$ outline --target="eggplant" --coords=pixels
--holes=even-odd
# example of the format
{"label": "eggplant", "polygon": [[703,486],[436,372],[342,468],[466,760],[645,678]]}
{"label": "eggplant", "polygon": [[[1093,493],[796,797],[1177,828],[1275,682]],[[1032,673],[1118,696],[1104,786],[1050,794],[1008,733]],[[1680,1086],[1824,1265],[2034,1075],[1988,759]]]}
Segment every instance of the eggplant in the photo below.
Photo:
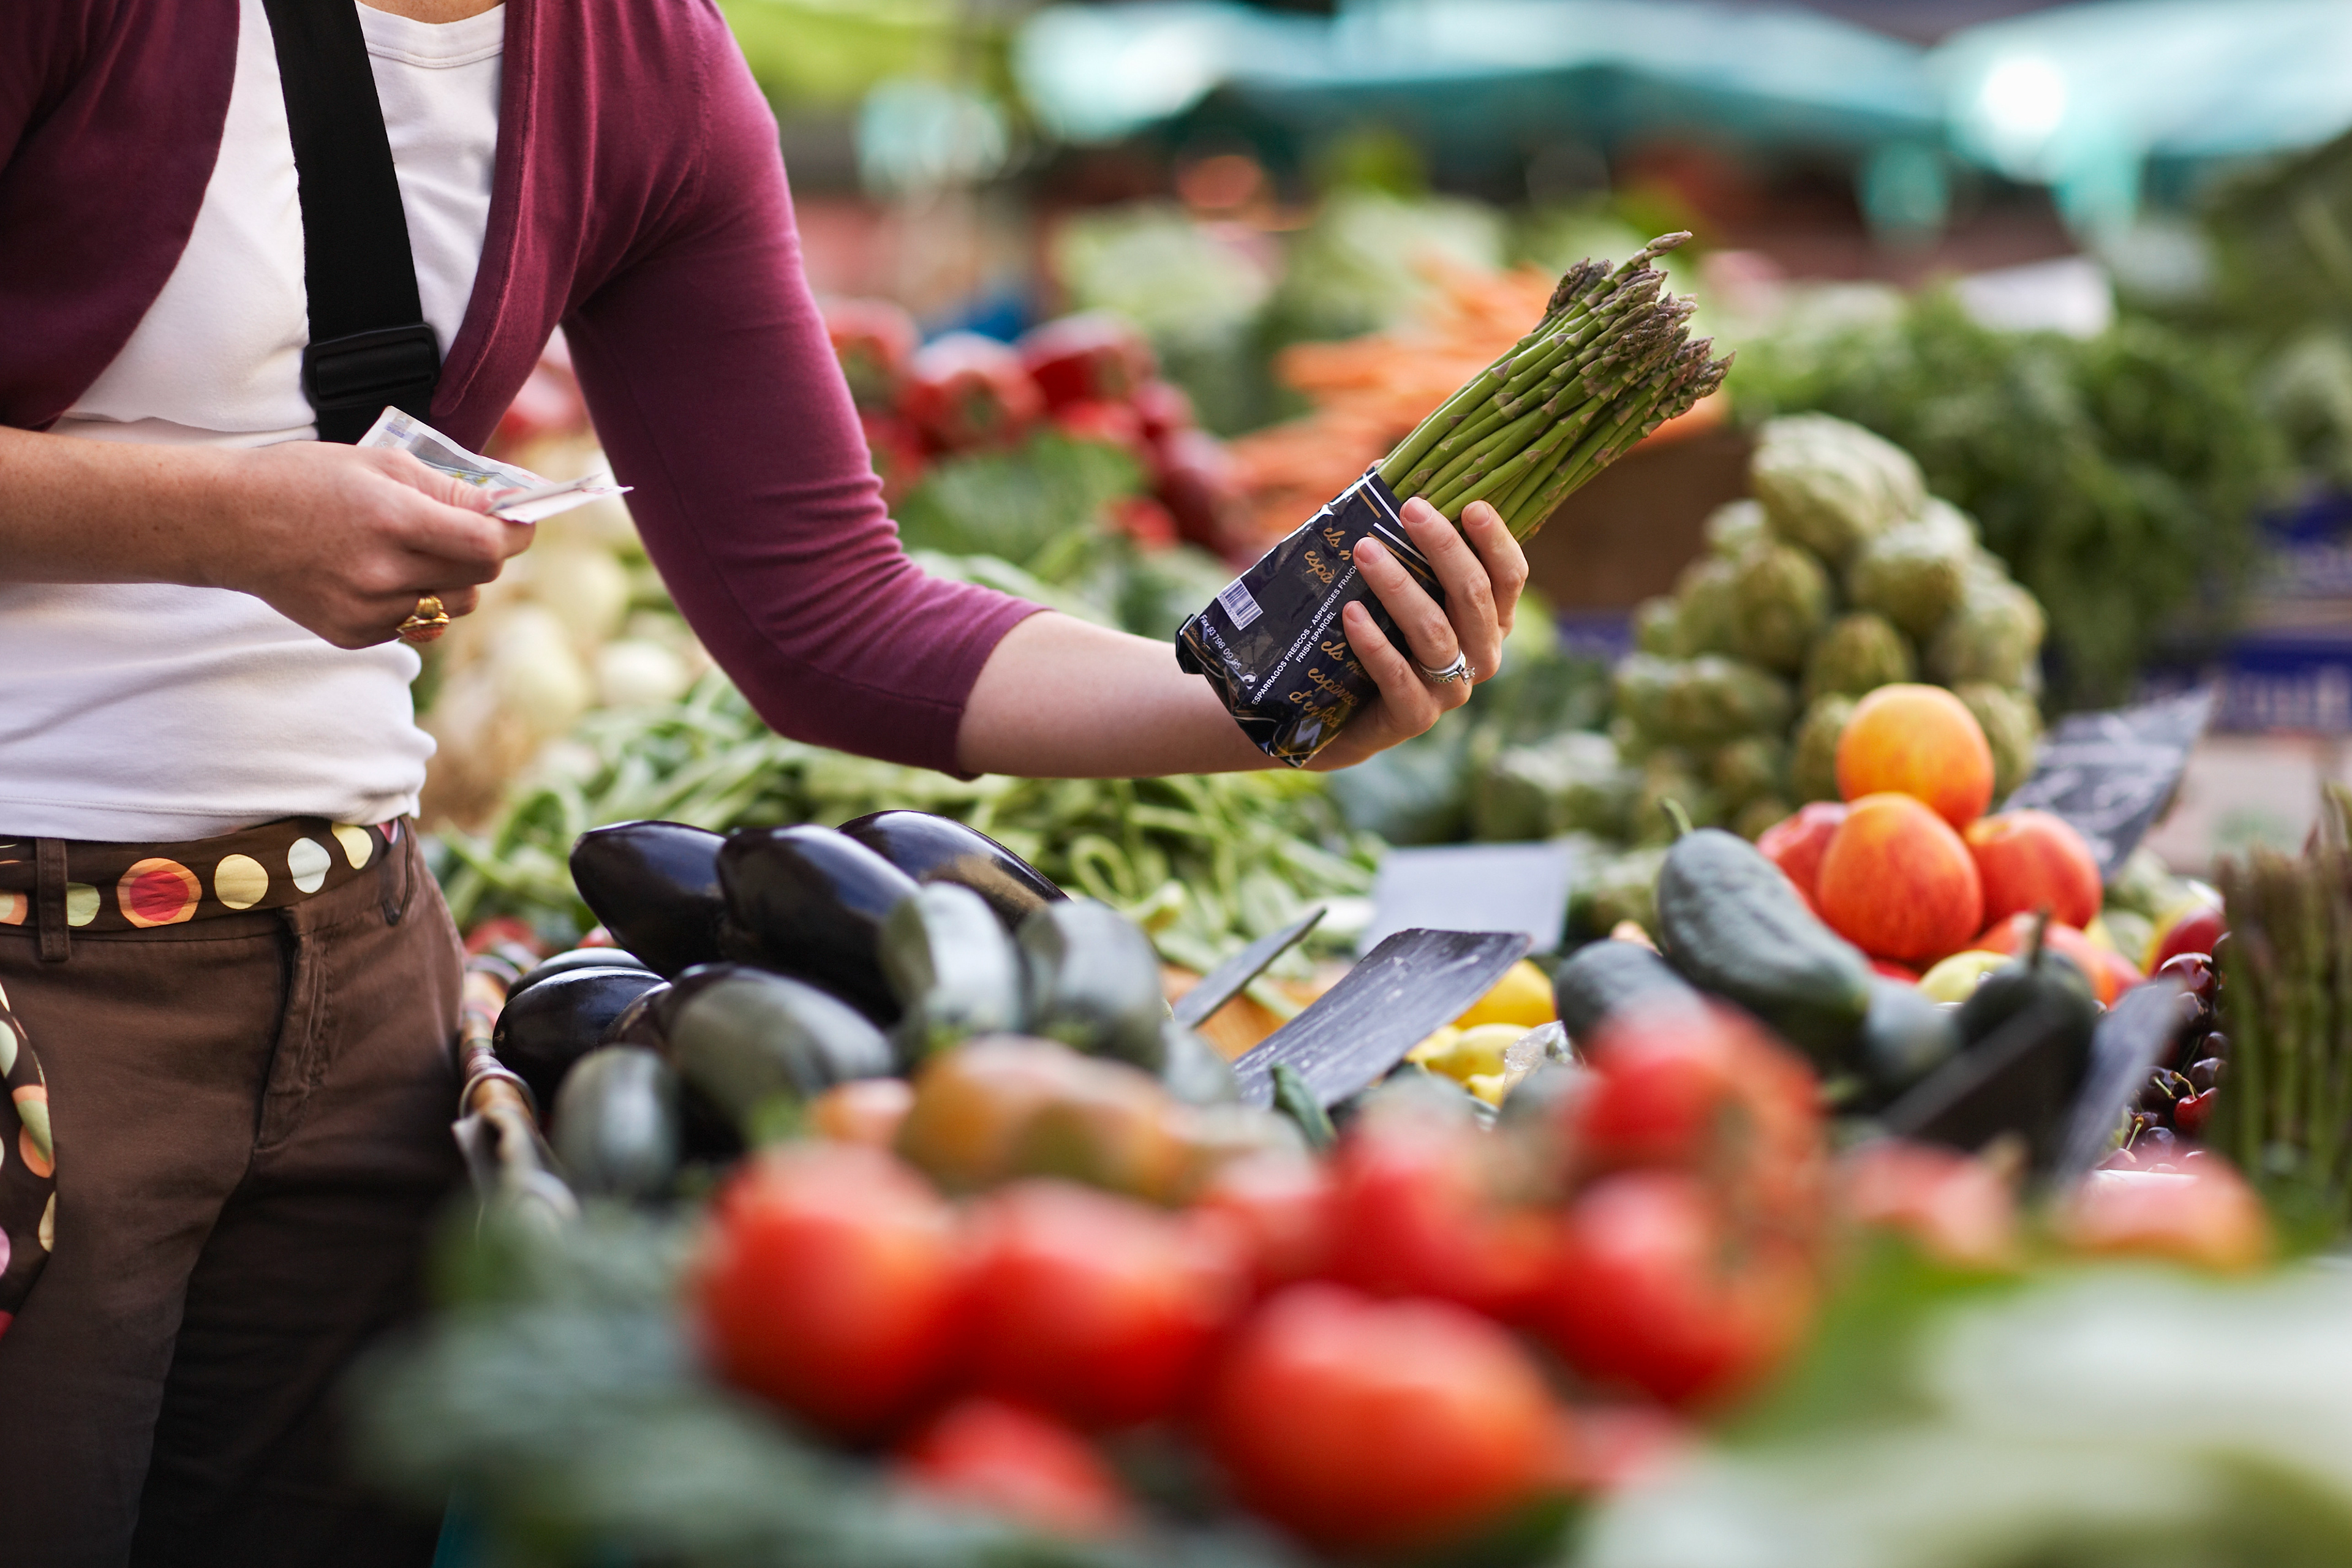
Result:
{"label": "eggplant", "polygon": [[720,933],[726,910],[716,864],[723,836],[678,823],[639,821],[598,827],[582,835],[571,851],[570,866],[578,892],[617,942],[664,978],[671,978],[689,967],[722,958]]}
{"label": "eggplant", "polygon": [[569,949],[541,961],[517,979],[508,991],[509,1002],[526,989],[557,974],[586,969],[623,969],[647,971],[648,966],[634,954],[616,947]]}
{"label": "eggplant", "polygon": [[878,958],[883,924],[892,909],[917,889],[913,880],[868,847],[827,827],[805,826],[740,830],[730,836],[718,855],[717,868],[730,922],[729,955],[807,982],[837,994],[885,1026],[898,1021],[902,1011]]}
{"label": "eggplant", "polygon": [[909,810],[890,810],[869,815],[844,824],[838,831],[869,847],[919,883],[949,882],[966,887],[982,895],[1008,931],[1017,931],[1023,921],[1043,904],[1064,900],[1069,896],[1036,868],[986,835],[951,818]]}
{"label": "eggplant", "polygon": [[897,1032],[908,1061],[976,1035],[1020,1033],[1023,1015],[1022,964],[1019,952],[985,900],[971,889],[953,883],[937,882],[923,886],[898,903],[885,921],[878,959],[906,1015]]}
{"label": "eggplant", "polygon": [[655,1197],[667,1191],[676,1174],[681,1156],[681,1117],[677,1077],[656,1052],[633,1046],[606,1046],[589,1052],[566,1076],[556,1096],[551,1138],[569,1184],[581,1194],[635,1199]]}
{"label": "eggplant", "polygon": [[1017,938],[1024,961],[1030,1032],[1090,1053],[1109,1056],[1156,1073],[1165,1065],[1166,1047],[1160,1029],[1171,1015],[1163,995],[1159,956],[1143,931],[1107,905],[1089,900],[1066,900],[1036,909],[1022,924]]}
{"label": "eggplant", "polygon": [[667,1058],[687,1084],[726,1114],[751,1142],[758,1141],[775,1108],[796,1109],[800,1101],[849,1079],[888,1076],[894,1065],[889,1042],[875,1024],[837,997],[803,982],[741,963],[698,967],[678,977],[660,1011]]}
{"label": "eggplant", "polygon": [[524,1079],[541,1108],[551,1106],[562,1078],[574,1062],[596,1047],[618,1016],[642,994],[662,984],[658,976],[645,969],[590,968],[555,975],[513,995],[500,1012],[492,1037],[492,1049],[500,1063]]}
{"label": "eggplant", "polygon": [[599,1038],[599,1046],[629,1045],[659,1051],[667,1049],[661,1022],[663,1012],[674,986],[664,981],[645,991],[615,1017]]}

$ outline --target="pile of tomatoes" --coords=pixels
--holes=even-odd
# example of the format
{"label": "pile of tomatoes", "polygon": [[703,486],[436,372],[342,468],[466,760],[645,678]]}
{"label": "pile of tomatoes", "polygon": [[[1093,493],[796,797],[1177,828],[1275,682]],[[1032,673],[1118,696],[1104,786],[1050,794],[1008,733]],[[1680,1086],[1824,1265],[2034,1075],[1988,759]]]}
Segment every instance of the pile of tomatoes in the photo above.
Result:
{"label": "pile of tomatoes", "polygon": [[895,303],[869,299],[835,299],[824,303],[827,330],[852,391],[887,500],[895,501],[919,483],[931,462],[947,456],[1013,448],[1041,427],[1119,447],[1136,459],[1150,492],[1122,502],[1117,521],[1143,544],[1167,544],[1181,539],[1223,553],[1239,543],[1242,494],[1223,445],[1197,426],[1191,400],[1181,388],[1160,377],[1153,350],[1139,331],[1119,317],[1100,313],[1073,315],[1041,324],[1013,345],[971,332],[951,332],[922,344],[914,319]]}
{"label": "pile of tomatoes", "polygon": [[[1520,1085],[1492,1128],[1451,1087],[1400,1082],[1367,1099],[1326,1157],[1261,1139],[1126,1191],[1031,1173],[987,1184],[990,1152],[1041,1126],[1034,1073],[1019,1105],[992,1106],[971,1086],[1023,1075],[959,1073],[953,1053],[934,1060],[906,1102],[811,1119],[828,1137],[771,1148],[744,1162],[718,1194],[688,1293],[698,1340],[714,1372],[839,1443],[882,1455],[915,1489],[1075,1534],[1118,1535],[1148,1513],[1108,1458],[1141,1432],[1193,1455],[1210,1491],[1319,1550],[1382,1552],[1456,1542],[1625,1477],[1680,1445],[1681,1420],[1748,1391],[1785,1359],[1808,1326],[1820,1284],[1828,1169],[1816,1086],[1803,1064],[1743,1016],[1710,1006],[1622,1019],[1588,1045],[1583,1067],[1548,1067]],[[1058,1050],[1044,1042],[980,1041],[961,1051]],[[1126,1116],[1122,1136],[1150,1143],[1149,1116]]]}

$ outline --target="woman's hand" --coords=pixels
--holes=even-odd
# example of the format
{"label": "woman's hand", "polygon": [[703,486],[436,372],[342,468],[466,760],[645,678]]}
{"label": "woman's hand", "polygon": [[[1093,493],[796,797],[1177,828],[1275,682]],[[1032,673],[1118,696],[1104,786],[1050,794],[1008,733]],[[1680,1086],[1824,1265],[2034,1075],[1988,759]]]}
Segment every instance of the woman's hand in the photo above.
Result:
{"label": "woman's hand", "polygon": [[[1380,696],[1357,713],[1310,765],[1318,771],[1343,768],[1427,731],[1444,713],[1467,701],[1473,684],[1492,679],[1500,669],[1504,639],[1509,632],[1528,572],[1524,553],[1496,510],[1482,500],[1465,507],[1459,531],[1424,499],[1414,498],[1401,510],[1407,532],[1433,567],[1447,598],[1441,607],[1384,546],[1369,537],[1356,544],[1352,559],[1402,634],[1404,647],[1392,643],[1360,604],[1348,605],[1341,622],[1355,655],[1379,687]],[[1447,668],[1459,655],[1471,667],[1468,679],[1439,683],[1422,672]]]}
{"label": "woman's hand", "polygon": [[452,617],[469,614],[478,601],[477,585],[494,580],[507,559],[530,545],[533,529],[487,515],[490,493],[436,470],[407,453],[315,442],[291,442],[238,454],[227,490],[234,510],[210,583],[254,595],[336,647],[356,649],[390,640],[424,595],[436,595]]}

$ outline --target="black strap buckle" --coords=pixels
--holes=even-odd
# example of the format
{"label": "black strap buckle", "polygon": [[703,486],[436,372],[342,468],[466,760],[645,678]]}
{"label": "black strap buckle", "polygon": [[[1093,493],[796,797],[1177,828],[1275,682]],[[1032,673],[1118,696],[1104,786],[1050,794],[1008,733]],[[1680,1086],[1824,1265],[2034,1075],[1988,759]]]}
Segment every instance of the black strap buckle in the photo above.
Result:
{"label": "black strap buckle", "polygon": [[305,395],[318,411],[367,409],[371,416],[390,403],[418,411],[426,405],[438,378],[440,363],[436,337],[431,325],[421,323],[367,331],[308,345],[303,353],[300,382]]}

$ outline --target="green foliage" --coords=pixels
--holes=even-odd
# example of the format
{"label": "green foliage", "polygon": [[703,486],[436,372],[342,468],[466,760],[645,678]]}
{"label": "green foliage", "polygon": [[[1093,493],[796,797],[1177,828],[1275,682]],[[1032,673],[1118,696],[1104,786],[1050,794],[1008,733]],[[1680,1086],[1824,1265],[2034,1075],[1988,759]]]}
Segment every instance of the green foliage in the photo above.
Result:
{"label": "green foliage", "polygon": [[2282,472],[2280,447],[2224,355],[2152,321],[2129,318],[2095,340],[1996,331],[1973,323],[1949,296],[1927,294],[1895,318],[1765,341],[1745,348],[1731,384],[1744,419],[1815,409],[1867,426],[1917,458],[1933,489],[1979,518],[1986,543],[2048,610],[2062,706],[2093,705],[2120,697],[2159,637],[2226,611],[2250,557],[2248,516]]}
{"label": "green foliage", "polygon": [[1050,430],[1038,433],[1015,450],[971,454],[941,461],[894,510],[906,546],[953,554],[990,554],[1035,572],[1046,548],[1096,525],[1111,504],[1143,489],[1141,467],[1129,454],[1104,443],[1071,439]]}

